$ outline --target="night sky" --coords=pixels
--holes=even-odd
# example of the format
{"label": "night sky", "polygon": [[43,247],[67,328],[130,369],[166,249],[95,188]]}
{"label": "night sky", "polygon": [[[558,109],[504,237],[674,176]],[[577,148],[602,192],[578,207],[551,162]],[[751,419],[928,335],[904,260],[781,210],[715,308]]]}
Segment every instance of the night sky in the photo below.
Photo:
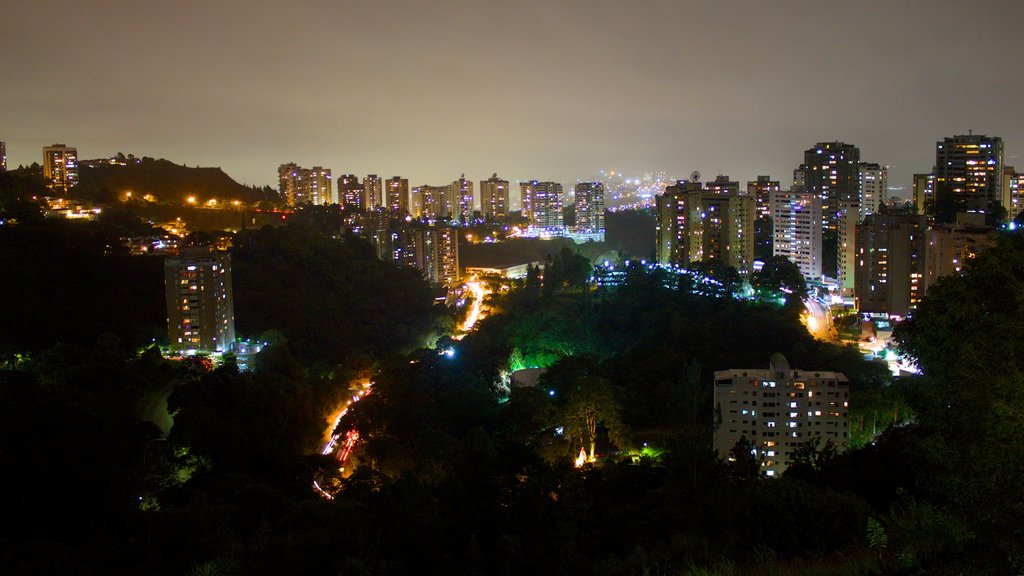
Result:
{"label": "night sky", "polygon": [[1020,68],[1024,47],[1024,2],[764,2],[518,1],[204,2],[11,2],[0,11],[0,128],[11,166],[41,161],[41,147],[56,142],[77,146],[81,158],[107,157],[119,151],[223,169],[241,183],[276,185],[276,167],[286,161],[329,167],[335,173],[406,175],[411,185],[448,183],[463,173],[477,181],[495,172],[511,180],[532,178],[571,181],[614,169],[633,177],[657,169],[681,178],[698,169],[709,179],[720,172],[742,181],[767,173],[787,184],[804,151],[818,141],[841,140],[859,145],[863,160],[890,164],[890,184],[909,196],[911,173],[931,170],[936,139],[970,130],[1004,137],[1007,163],[1024,169],[1024,77]]}

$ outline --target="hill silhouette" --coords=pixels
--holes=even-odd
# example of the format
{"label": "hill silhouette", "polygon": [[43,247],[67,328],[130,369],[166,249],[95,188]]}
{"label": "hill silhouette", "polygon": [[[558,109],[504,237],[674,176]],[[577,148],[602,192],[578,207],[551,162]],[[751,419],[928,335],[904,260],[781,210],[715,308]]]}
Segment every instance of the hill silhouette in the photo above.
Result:
{"label": "hill silhouette", "polygon": [[237,200],[244,202],[254,202],[266,199],[274,200],[272,189],[249,187],[238,183],[218,167],[192,167],[176,164],[168,160],[148,158],[137,159],[129,157],[125,164],[112,164],[105,161],[85,161],[80,168],[80,182],[77,195],[101,201],[108,201],[119,198],[130,191],[136,199],[150,193],[158,203],[183,204],[189,196],[194,196],[199,204],[213,198],[225,203]]}

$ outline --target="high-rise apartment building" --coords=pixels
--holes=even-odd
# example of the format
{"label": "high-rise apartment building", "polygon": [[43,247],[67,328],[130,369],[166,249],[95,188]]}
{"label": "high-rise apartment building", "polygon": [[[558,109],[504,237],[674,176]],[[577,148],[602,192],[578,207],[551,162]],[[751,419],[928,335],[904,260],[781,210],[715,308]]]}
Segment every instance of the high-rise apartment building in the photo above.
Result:
{"label": "high-rise apartment building", "polygon": [[753,267],[754,240],[755,198],[735,193],[703,189],[699,182],[679,181],[676,185],[668,186],[664,194],[656,198],[658,215],[656,256],[659,263],[686,266],[691,263],[712,260],[721,261],[723,265],[735,267],[741,275],[749,275]]}
{"label": "high-rise apartment building", "polygon": [[878,212],[880,208],[887,200],[887,189],[888,185],[887,174],[888,167],[875,163],[860,162],[858,166],[858,182],[860,214],[861,219],[871,214]]}
{"label": "high-rise apartment building", "polygon": [[805,190],[818,194],[822,198],[823,224],[826,230],[837,230],[841,202],[855,201],[858,196],[858,168],[860,161],[860,151],[855,145],[838,142],[822,142],[804,152],[804,162],[802,166]]}
{"label": "high-rise apartment building", "polygon": [[836,372],[791,369],[783,354],[772,354],[768,369],[734,369],[714,372],[714,405],[722,420],[715,430],[714,446],[720,457],[731,459],[731,452],[741,439],[745,439],[763,477],[779,477],[792,463],[795,450],[802,444],[816,438],[834,443],[841,452],[849,442],[849,383],[844,374]]}
{"label": "high-rise apartment building", "polygon": [[913,193],[913,203],[917,212],[928,216],[930,222],[934,220],[935,209],[934,205],[935,175],[928,172],[928,174],[914,174],[912,187]]}
{"label": "high-rise apartment building", "polygon": [[366,208],[364,201],[364,188],[359,182],[358,177],[353,174],[346,174],[338,177],[337,184],[339,201],[346,210],[362,211]]}
{"label": "high-rise apartment building", "polygon": [[309,200],[304,189],[305,175],[307,171],[294,163],[280,164],[278,171],[279,181],[279,193],[282,199],[290,206],[296,206]]}
{"label": "high-rise apartment building", "polygon": [[881,313],[904,317],[917,306],[925,292],[927,218],[907,210],[891,210],[868,216],[856,230],[856,263],[854,295],[860,312]]}
{"label": "high-rise apartment building", "polygon": [[51,190],[55,192],[66,193],[76,186],[79,181],[79,173],[77,149],[63,144],[56,144],[43,148],[43,173]]}
{"label": "high-rise apartment building", "polygon": [[473,182],[466,179],[463,173],[459,179],[452,182],[449,186],[445,204],[448,208],[444,215],[454,220],[468,221],[472,219],[474,211],[474,205],[475,201],[473,189]]}
{"label": "high-rise apartment building", "polygon": [[564,232],[562,207],[562,185],[556,182],[531,180],[520,184],[522,197],[523,215],[529,218],[531,226],[542,233],[551,234],[560,234]]}
{"label": "high-rise apartment building", "polygon": [[490,179],[480,182],[481,202],[481,211],[484,218],[492,220],[502,220],[508,217],[510,212],[509,189],[509,181],[498,178],[495,172]]}
{"label": "high-rise apartment building", "polygon": [[385,202],[389,211],[394,212],[404,212],[408,213],[410,211],[409,202],[409,189],[408,180],[399,176],[395,176],[386,180],[385,184],[386,196]]}
{"label": "high-rise apartment building", "polygon": [[770,211],[768,215],[773,219],[773,256],[785,256],[798,267],[806,280],[819,280],[822,275],[822,262],[821,197],[815,194],[798,188],[786,191],[776,189],[770,192]]}
{"label": "high-rise apartment building", "polygon": [[383,188],[381,178],[375,174],[370,174],[364,178],[363,184],[364,196],[363,204],[367,210],[375,210],[384,206]]}
{"label": "high-rise apartment building", "polygon": [[185,248],[180,256],[166,259],[164,268],[169,340],[171,349],[181,351],[193,350],[204,351],[229,351],[233,348],[235,337],[230,255],[225,252],[216,252],[211,247]]}
{"label": "high-rise apartment building", "polygon": [[1024,209],[1024,187],[1022,187],[1022,180],[1024,180],[1024,174],[1017,172],[1013,166],[1005,166],[1003,172],[1002,195],[1001,205],[1007,210],[1006,219],[1012,222]]}
{"label": "high-rise apartment building", "polygon": [[331,170],[323,168],[319,166],[315,166],[308,172],[307,183],[309,189],[308,196],[313,204],[318,205],[326,205],[336,203],[336,201],[332,194]]}
{"label": "high-rise apartment building", "polygon": [[438,186],[424,185],[413,188],[411,195],[412,203],[411,213],[414,217],[429,220],[438,220],[449,216],[451,208],[449,204],[449,186]]}
{"label": "high-rise apartment building", "polygon": [[393,221],[389,226],[373,231],[369,236],[370,241],[376,245],[378,256],[422,271],[427,280],[435,284],[451,286],[457,283],[461,277],[459,261],[458,244],[459,229],[442,225],[427,225],[416,222]]}
{"label": "high-rise apartment building", "polygon": [[770,218],[772,209],[771,194],[781,190],[779,181],[771,180],[771,177],[766,175],[758,175],[756,181],[747,181],[747,195],[755,198],[755,205],[758,218]]}
{"label": "high-rise apartment building", "polygon": [[605,197],[604,185],[600,182],[580,182],[575,185],[574,191],[575,201],[575,214],[576,220],[575,231],[584,234],[603,234],[605,228],[604,219]]}
{"label": "high-rise apartment building", "polygon": [[948,137],[936,143],[936,159],[933,173],[935,177],[934,187],[935,195],[934,216],[938,222],[954,222],[956,212],[989,214],[996,203],[1002,202],[1003,150],[1002,138],[969,134]]}
{"label": "high-rise apartment building", "polygon": [[860,203],[856,200],[840,202],[840,214],[838,223],[836,252],[838,269],[838,288],[842,296],[853,296],[855,289],[855,279],[857,271],[856,264],[856,249],[857,227],[862,220]]}
{"label": "high-rise apartment building", "polygon": [[930,228],[926,234],[924,290],[925,294],[941,277],[959,273],[968,262],[976,257],[979,252],[995,244],[997,236],[995,229],[987,226],[977,226],[961,222],[951,224],[939,223]]}

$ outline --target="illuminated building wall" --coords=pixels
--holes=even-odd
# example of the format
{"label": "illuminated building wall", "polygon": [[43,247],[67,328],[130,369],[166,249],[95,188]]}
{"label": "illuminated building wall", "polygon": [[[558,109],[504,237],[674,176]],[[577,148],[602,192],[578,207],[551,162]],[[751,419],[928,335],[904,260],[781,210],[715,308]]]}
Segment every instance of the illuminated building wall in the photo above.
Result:
{"label": "illuminated building wall", "polygon": [[480,182],[481,200],[481,211],[484,219],[502,220],[508,217],[510,206],[509,181],[498,178],[495,172],[490,179]]}
{"label": "illuminated building wall", "polygon": [[771,193],[780,191],[780,182],[771,180],[770,176],[762,175],[758,175],[756,181],[747,181],[747,195],[754,197],[756,208],[758,218],[767,218],[771,217],[772,204],[771,201]]}
{"label": "illuminated building wall", "polygon": [[715,372],[714,403],[722,421],[714,433],[714,445],[719,457],[730,460],[733,447],[744,437],[750,444],[762,476],[779,477],[791,464],[794,451],[802,444],[819,437],[823,445],[831,439],[842,452],[849,440],[849,382],[843,373],[792,369],[782,354],[772,354],[768,369],[734,369]]}
{"label": "illuminated building wall", "polygon": [[395,176],[386,180],[385,184],[386,196],[386,206],[392,212],[409,212],[409,189],[408,180],[397,176]]}
{"label": "illuminated building wall", "polygon": [[927,218],[902,209],[870,215],[856,228],[856,262],[854,295],[860,312],[883,313],[904,317],[916,307],[925,293],[925,274]]}
{"label": "illuminated building wall", "polygon": [[887,201],[887,167],[874,163],[861,162],[858,166],[858,182],[860,213],[861,220],[868,215],[878,212],[879,208]]}
{"label": "illuminated building wall", "polygon": [[169,341],[172,350],[228,351],[232,349],[235,339],[230,255],[225,252],[217,252],[208,247],[185,248],[180,257],[166,258],[164,267]]}
{"label": "illuminated building wall", "polygon": [[79,173],[77,149],[63,144],[56,144],[43,148],[43,175],[49,181],[48,186],[55,192],[66,193],[77,185],[79,181]]}
{"label": "illuminated building wall", "polygon": [[821,207],[821,198],[813,193],[797,188],[789,191],[774,190],[770,194],[770,216],[773,221],[773,255],[786,257],[798,267],[806,280],[817,280],[821,278],[822,272],[821,258],[822,254]]}
{"label": "illuminated building wall", "polygon": [[955,212],[962,212],[987,214],[991,203],[1002,201],[1003,159],[1003,142],[1001,138],[970,134],[952,136],[936,143],[936,159],[934,168],[935,184],[935,197],[934,214],[938,222],[955,222]]}
{"label": "illuminated building wall", "polygon": [[380,177],[374,174],[370,174],[364,178],[363,185],[364,197],[363,204],[367,210],[375,210],[384,206],[384,202],[382,181]]}
{"label": "illuminated building wall", "polygon": [[576,184],[574,189],[576,222],[575,231],[581,233],[603,233],[605,228],[604,221],[605,202],[604,187],[601,182],[581,182]]}

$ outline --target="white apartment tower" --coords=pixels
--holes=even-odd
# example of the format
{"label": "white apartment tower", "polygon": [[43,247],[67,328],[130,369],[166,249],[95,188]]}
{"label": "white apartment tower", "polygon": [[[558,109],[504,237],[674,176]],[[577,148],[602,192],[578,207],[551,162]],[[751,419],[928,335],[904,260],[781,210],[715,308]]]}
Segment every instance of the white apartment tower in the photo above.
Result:
{"label": "white apartment tower", "polygon": [[733,369],[715,372],[714,406],[721,419],[714,433],[714,446],[720,457],[728,458],[733,447],[743,438],[749,442],[762,476],[779,477],[792,462],[792,454],[798,446],[815,438],[833,442],[840,451],[849,442],[849,381],[843,374],[835,372],[791,369],[783,354],[772,354],[768,369]]}
{"label": "white apartment tower", "polygon": [[771,191],[769,195],[770,215],[773,221],[773,255],[785,257],[797,265],[806,280],[819,280],[822,275],[822,258],[821,197],[798,187],[788,191],[778,190]]}

